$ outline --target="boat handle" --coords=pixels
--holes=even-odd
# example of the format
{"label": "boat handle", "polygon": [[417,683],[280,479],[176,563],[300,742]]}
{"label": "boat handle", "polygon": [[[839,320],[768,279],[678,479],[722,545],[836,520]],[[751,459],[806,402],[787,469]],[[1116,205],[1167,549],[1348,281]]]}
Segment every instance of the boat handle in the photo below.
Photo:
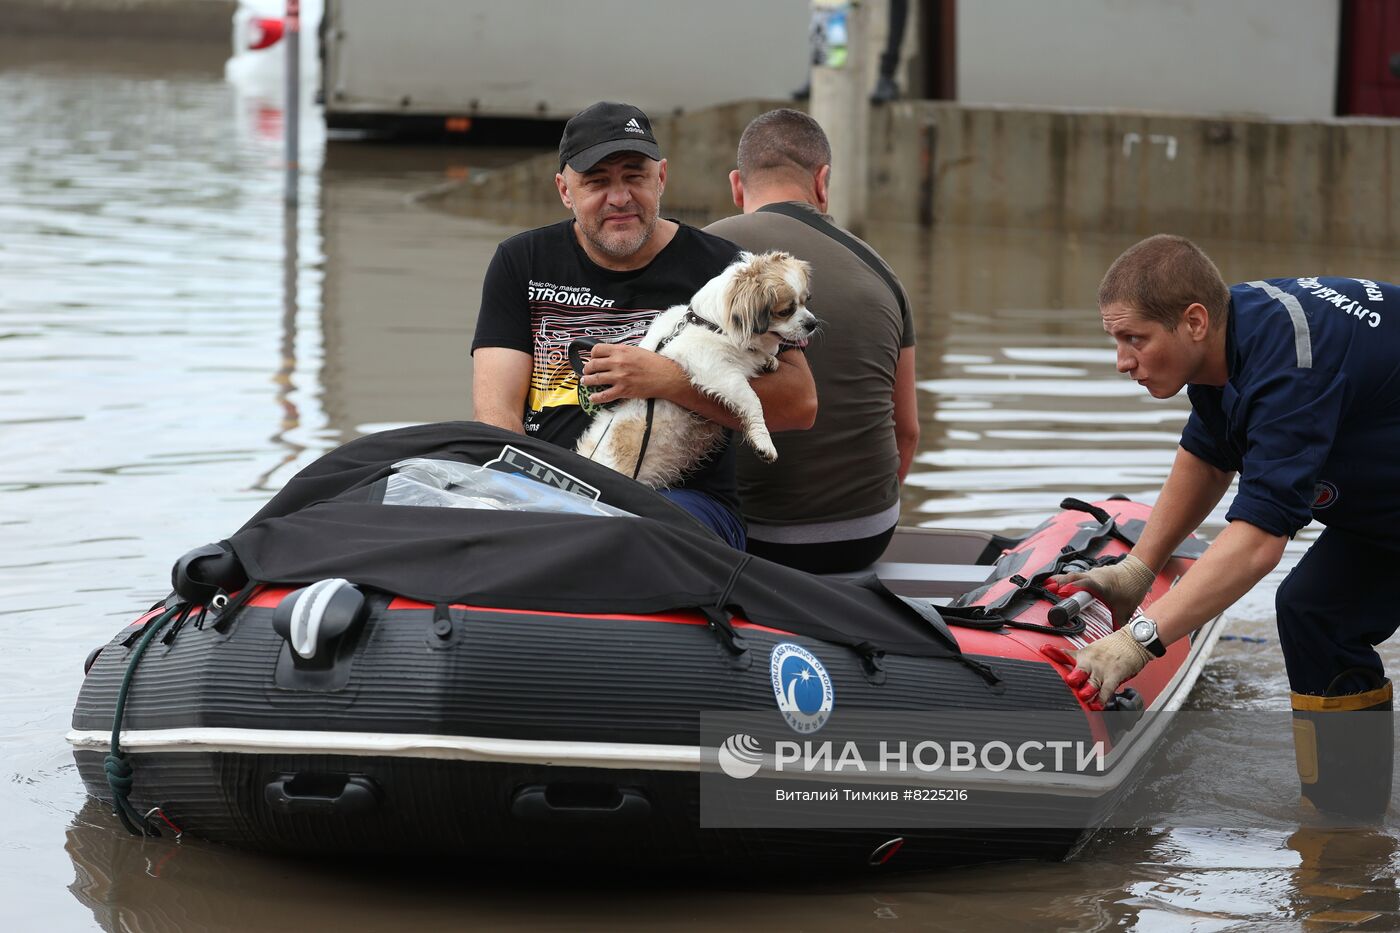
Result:
{"label": "boat handle", "polygon": [[650,801],[640,789],[600,785],[601,795],[596,792],[590,795],[595,799],[551,799],[551,787],[547,785],[527,785],[517,790],[512,800],[511,811],[516,818],[533,822],[631,823],[644,821],[649,818],[651,811]]}
{"label": "boat handle", "polygon": [[1058,628],[1065,628],[1071,625],[1096,597],[1087,590],[1082,590],[1058,601],[1048,610],[1047,619],[1050,624]]}
{"label": "boat handle", "polygon": [[[373,781],[364,775],[322,775],[283,774],[265,786],[264,800],[276,812],[291,814],[322,813],[343,814],[365,812],[375,808],[379,802],[379,793]],[[327,789],[339,781],[343,782],[336,793],[325,793]]]}

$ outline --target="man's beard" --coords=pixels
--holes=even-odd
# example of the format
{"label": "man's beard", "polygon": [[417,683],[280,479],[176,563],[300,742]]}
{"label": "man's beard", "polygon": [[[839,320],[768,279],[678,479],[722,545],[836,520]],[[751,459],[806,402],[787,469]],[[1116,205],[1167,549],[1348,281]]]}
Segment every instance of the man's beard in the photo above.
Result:
{"label": "man's beard", "polygon": [[[627,208],[601,216],[592,227],[580,222],[579,226],[587,240],[602,254],[617,260],[626,260],[641,250],[649,241],[654,231],[656,220],[655,213],[649,217],[643,216],[639,208],[630,204]],[[606,234],[603,227],[608,216],[627,213],[635,213],[643,222],[643,228],[635,232]]]}

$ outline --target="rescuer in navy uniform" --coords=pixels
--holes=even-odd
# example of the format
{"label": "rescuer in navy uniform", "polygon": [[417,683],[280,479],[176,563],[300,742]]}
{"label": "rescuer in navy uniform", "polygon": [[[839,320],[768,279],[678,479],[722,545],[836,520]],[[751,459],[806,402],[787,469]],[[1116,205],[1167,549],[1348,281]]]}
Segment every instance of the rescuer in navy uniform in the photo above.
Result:
{"label": "rescuer in navy uniform", "polygon": [[[1318,809],[1366,819],[1383,814],[1390,800],[1394,737],[1391,685],[1374,646],[1391,637],[1400,622],[1392,582],[1400,571],[1400,287],[1364,279],[1323,277],[1283,278],[1227,286],[1209,257],[1187,239],[1160,234],[1134,245],[1114,262],[1099,287],[1098,302],[1105,329],[1117,344],[1117,367],[1158,398],[1170,398],[1187,386],[1192,409],[1170,474],[1139,542],[1121,563],[1055,578],[1054,587],[1085,586],[1106,600],[1120,626],[1127,621],[1174,550],[1211,512],[1238,473],[1239,487],[1226,515],[1227,526],[1172,590],[1145,608],[1144,616],[1077,652],[1077,667],[1088,675],[1082,693],[1105,700],[1175,640],[1186,636],[1226,609],[1276,567],[1288,539],[1314,519],[1327,527],[1276,591],[1277,626],[1292,691],[1295,747],[1304,797]],[[1363,716],[1336,715],[1360,710],[1385,711]]]}

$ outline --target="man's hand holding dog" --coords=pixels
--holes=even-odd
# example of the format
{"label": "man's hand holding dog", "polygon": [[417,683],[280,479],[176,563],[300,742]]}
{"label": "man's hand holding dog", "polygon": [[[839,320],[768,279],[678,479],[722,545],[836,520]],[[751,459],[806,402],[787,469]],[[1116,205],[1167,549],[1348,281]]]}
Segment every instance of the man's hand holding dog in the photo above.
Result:
{"label": "man's hand holding dog", "polygon": [[694,390],[686,374],[677,363],[652,351],[633,346],[618,344],[597,344],[583,370],[582,384],[596,390],[591,392],[590,401],[600,406],[624,398],[650,398],[665,399],[684,404],[685,397]]}
{"label": "man's hand holding dog", "polygon": [[[743,429],[736,414],[719,401],[697,390],[679,364],[668,357],[634,346],[619,344],[597,344],[585,365],[581,382],[591,389],[606,385],[606,390],[592,391],[589,399],[596,406],[627,398],[653,398],[671,401],[727,428]],[[777,370],[761,376],[752,383],[763,401],[766,419],[771,430],[802,430],[811,426],[816,414],[816,387],[801,351],[791,350],[780,355]]]}

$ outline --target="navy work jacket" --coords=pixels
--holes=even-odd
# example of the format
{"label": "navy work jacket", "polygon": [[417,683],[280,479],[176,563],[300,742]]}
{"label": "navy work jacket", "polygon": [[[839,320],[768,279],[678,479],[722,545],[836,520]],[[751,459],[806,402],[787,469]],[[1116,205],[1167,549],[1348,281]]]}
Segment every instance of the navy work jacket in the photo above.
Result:
{"label": "navy work jacket", "polygon": [[1257,281],[1233,286],[1227,328],[1228,382],[1222,387],[1191,385],[1187,391],[1193,408],[1180,442],[1184,449],[1221,470],[1240,473],[1238,492],[1227,513],[1226,520],[1243,520],[1273,534],[1292,536],[1312,520],[1362,535],[1386,547],[1400,547],[1400,286],[1349,278],[1315,277]]}

